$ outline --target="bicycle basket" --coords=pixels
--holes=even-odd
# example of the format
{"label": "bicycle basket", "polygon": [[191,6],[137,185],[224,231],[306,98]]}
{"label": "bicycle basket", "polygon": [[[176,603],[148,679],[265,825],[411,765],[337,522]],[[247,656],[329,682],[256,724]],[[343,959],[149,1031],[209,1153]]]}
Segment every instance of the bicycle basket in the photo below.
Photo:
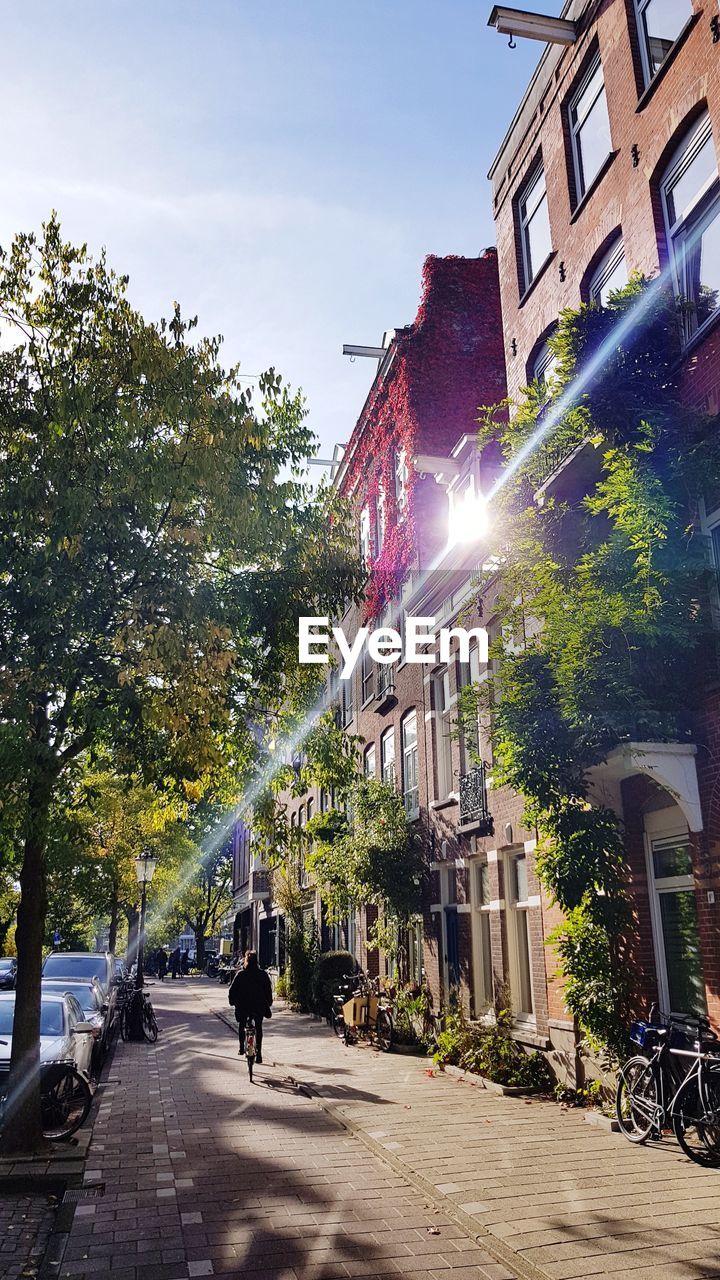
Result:
{"label": "bicycle basket", "polygon": [[642,1021],[630,1023],[629,1037],[632,1042],[642,1048],[655,1048],[658,1042],[658,1033],[661,1029],[654,1025]]}

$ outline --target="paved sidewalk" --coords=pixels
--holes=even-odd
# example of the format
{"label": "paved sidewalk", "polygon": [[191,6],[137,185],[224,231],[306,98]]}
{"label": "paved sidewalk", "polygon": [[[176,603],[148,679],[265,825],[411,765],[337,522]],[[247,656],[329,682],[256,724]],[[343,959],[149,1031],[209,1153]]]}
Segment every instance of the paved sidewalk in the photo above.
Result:
{"label": "paved sidewalk", "polygon": [[54,1224],[57,1206],[55,1195],[11,1193],[0,1190],[0,1277],[4,1280],[18,1280],[36,1276]]}
{"label": "paved sidewalk", "polygon": [[[547,1101],[500,1097],[448,1074],[427,1075],[427,1060],[378,1053],[363,1047],[345,1049],[323,1024],[282,1012],[272,1022],[266,1049],[295,1077],[304,1081],[375,1150],[382,1151],[398,1173],[439,1199],[450,1216],[473,1232],[485,1232],[496,1246],[512,1251],[517,1268],[556,1280],[607,1276],[620,1280],[691,1280],[720,1275],[720,1172],[691,1165],[671,1138],[642,1148],[631,1145],[622,1136],[589,1125],[581,1111],[563,1109]],[[226,988],[202,992],[220,1014],[228,1014]]]}
{"label": "paved sidewalk", "polygon": [[[266,1066],[256,1068],[256,1084],[250,1085],[244,1060],[237,1057],[237,1040],[211,1010],[220,998],[226,1005],[227,989],[199,979],[151,987],[161,1029],[157,1045],[120,1044],[106,1077],[85,1175],[88,1184],[105,1193],[77,1205],[60,1274],[66,1277],[108,1276],[108,1280],[175,1280],[215,1274],[247,1276],[254,1280],[345,1280],[349,1277],[413,1277],[417,1280],[514,1280],[516,1272],[497,1262],[466,1230],[329,1114],[308,1093],[287,1080],[297,1044],[316,1058],[308,1074],[341,1080],[346,1066],[340,1046],[306,1021],[285,1012],[272,1021],[267,1040]],[[358,1085],[353,1093],[370,1104],[375,1096]]]}

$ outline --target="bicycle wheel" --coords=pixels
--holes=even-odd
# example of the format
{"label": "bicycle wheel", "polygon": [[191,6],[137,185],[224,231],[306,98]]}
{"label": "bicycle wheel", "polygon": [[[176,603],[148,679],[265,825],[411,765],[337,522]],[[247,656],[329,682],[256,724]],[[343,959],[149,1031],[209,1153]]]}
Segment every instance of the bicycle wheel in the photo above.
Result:
{"label": "bicycle wheel", "polygon": [[378,1009],[376,1017],[374,1036],[375,1043],[380,1050],[384,1052],[390,1052],[392,1045],[392,1039],[393,1033],[392,1020],[389,1013],[383,1009]]}
{"label": "bicycle wheel", "polygon": [[60,1140],[70,1137],[83,1123],[89,1111],[92,1099],[92,1095],[87,1081],[71,1066],[63,1063],[44,1070],[41,1089],[41,1115],[43,1134],[47,1139]]}
{"label": "bicycle wheel", "polygon": [[720,1167],[720,1073],[705,1071],[700,1084],[696,1075],[685,1081],[677,1095],[673,1112],[673,1130],[680,1147],[690,1160],[706,1167]]}
{"label": "bicycle wheel", "polygon": [[659,1091],[657,1074],[653,1064],[640,1055],[628,1060],[621,1069],[616,1094],[616,1114],[621,1130],[628,1140],[635,1143],[643,1143],[649,1138],[654,1129],[659,1129]]}
{"label": "bicycle wheel", "polygon": [[332,1025],[335,1035],[340,1039],[344,1039],[345,1035],[345,1020],[342,1014],[339,1014],[333,1011],[332,1016]]}
{"label": "bicycle wheel", "polygon": [[158,1035],[158,1026],[151,1002],[148,999],[143,1002],[142,1027],[145,1039],[152,1043],[156,1042]]}

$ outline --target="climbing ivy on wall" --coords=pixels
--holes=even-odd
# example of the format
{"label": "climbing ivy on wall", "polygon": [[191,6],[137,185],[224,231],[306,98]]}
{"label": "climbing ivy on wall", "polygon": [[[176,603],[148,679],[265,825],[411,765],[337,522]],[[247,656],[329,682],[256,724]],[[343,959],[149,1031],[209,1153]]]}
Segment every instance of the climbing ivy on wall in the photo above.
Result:
{"label": "climbing ivy on wall", "polygon": [[[588,771],[624,740],[674,740],[687,734],[702,667],[708,621],[709,571],[697,525],[697,502],[705,484],[720,478],[717,422],[683,402],[680,391],[677,316],[673,300],[637,277],[602,309],[594,305],[563,312],[551,344],[559,364],[552,397],[562,410],[542,446],[520,453],[552,409],[541,386],[529,387],[504,422],[496,409],[482,411],[482,441],[500,440],[512,477],[497,504],[496,537],[502,635],[494,647],[493,679],[462,694],[460,718],[476,714],[481,696],[492,721],[496,779],[525,796],[528,821],[540,831],[536,869],[545,888],[563,909],[564,921],[553,936],[563,976],[566,1003],[593,1045],[621,1054],[632,975],[625,960],[632,924],[621,822],[612,810],[589,802]],[[597,464],[596,481],[575,498],[535,500],[545,447],[562,456],[584,442]],[[614,344],[611,333],[632,307],[639,318],[622,342]],[[584,386],[583,374],[590,360],[600,366]]]}

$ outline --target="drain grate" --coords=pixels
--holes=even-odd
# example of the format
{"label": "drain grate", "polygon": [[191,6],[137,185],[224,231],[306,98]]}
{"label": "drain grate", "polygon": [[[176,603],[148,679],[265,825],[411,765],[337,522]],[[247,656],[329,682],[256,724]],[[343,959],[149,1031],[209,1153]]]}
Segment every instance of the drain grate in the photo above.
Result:
{"label": "drain grate", "polygon": [[63,1203],[77,1203],[102,1198],[105,1193],[105,1183],[90,1184],[79,1188],[65,1190],[63,1198]]}

